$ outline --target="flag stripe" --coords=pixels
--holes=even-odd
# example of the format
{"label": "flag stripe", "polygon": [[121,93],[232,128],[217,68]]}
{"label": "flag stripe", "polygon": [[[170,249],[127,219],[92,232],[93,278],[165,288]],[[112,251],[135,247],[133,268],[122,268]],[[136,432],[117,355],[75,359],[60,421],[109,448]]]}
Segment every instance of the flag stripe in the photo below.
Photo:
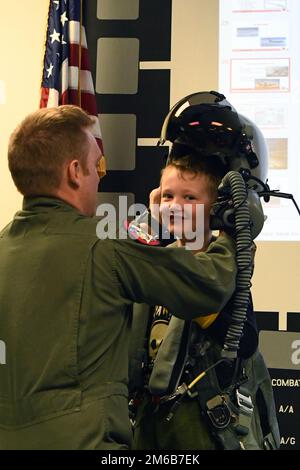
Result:
{"label": "flag stripe", "polygon": [[[74,44],[79,44],[80,42],[80,23],[75,21],[70,21],[69,24],[69,34],[70,42]],[[83,27],[82,30],[81,45],[86,48],[87,48],[87,43],[85,30]]]}
{"label": "flag stripe", "polygon": [[[79,63],[80,49],[78,44],[70,44],[70,54],[69,52],[70,63],[74,66],[78,67]],[[81,69],[84,70],[90,70],[90,64],[88,52],[87,48],[81,48]]]}
{"label": "flag stripe", "polygon": [[[68,88],[78,90],[79,84],[79,71],[78,67],[73,66],[69,66],[68,59],[62,65],[62,78],[61,91],[62,95]],[[80,70],[80,84],[81,92],[89,92],[94,94],[94,89],[92,76],[90,71]]]}
{"label": "flag stripe", "polygon": [[[91,115],[96,116],[97,112],[94,102],[94,96],[90,93],[81,93],[81,104],[83,109],[87,107],[92,108],[93,112]],[[78,97],[78,92],[77,90],[67,89],[61,96],[62,105],[63,104],[68,104],[71,99],[73,104],[78,105],[79,100]]]}

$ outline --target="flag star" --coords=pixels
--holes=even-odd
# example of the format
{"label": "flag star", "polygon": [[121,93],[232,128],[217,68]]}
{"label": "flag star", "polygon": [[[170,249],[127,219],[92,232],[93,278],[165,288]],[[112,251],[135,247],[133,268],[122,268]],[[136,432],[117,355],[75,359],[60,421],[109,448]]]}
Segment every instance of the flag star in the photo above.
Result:
{"label": "flag star", "polygon": [[53,31],[53,32],[50,36],[52,39],[51,43],[55,43],[53,42],[57,41],[59,42],[59,39],[60,33],[56,32],[55,27]]}
{"label": "flag star", "polygon": [[59,6],[60,0],[53,0],[53,4],[54,2],[57,6],[56,5],[56,10],[60,9],[59,8]]}
{"label": "flag star", "polygon": [[64,28],[66,22],[69,21],[66,15],[66,10],[60,17],[61,22]]}
{"label": "flag star", "polygon": [[52,76],[52,72],[54,67],[52,63],[50,63],[50,65],[48,69],[45,70],[49,73],[48,74],[47,78],[50,78],[48,77]]}
{"label": "flag star", "polygon": [[64,40],[64,35],[62,35],[61,45],[62,44],[63,45],[68,43],[65,41]]}

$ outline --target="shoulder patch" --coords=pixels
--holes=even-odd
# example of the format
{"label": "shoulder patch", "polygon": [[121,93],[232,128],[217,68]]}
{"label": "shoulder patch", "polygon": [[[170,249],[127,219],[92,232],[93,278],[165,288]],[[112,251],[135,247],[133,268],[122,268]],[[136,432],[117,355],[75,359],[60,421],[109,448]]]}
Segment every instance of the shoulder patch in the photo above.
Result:
{"label": "shoulder patch", "polygon": [[[130,237],[132,239],[142,244],[153,246],[159,246],[160,244],[159,240],[153,236],[149,234],[146,230],[147,226],[146,224],[142,224],[138,225],[133,222],[129,222],[128,220],[124,222],[124,226]],[[145,227],[142,226],[145,225]]]}

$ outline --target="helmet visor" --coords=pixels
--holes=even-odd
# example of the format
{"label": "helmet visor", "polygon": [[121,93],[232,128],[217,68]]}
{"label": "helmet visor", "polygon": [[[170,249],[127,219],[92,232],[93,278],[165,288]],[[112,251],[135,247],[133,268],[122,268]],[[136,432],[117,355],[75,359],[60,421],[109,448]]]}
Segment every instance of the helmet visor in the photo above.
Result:
{"label": "helmet visor", "polygon": [[[214,91],[208,92],[199,92],[188,95],[177,102],[170,110],[165,119],[162,127],[160,139],[157,145],[163,145],[168,140],[174,142],[180,133],[182,133],[184,129],[180,129],[180,125],[188,124],[191,126],[195,126],[200,125],[196,118],[194,122],[191,118],[189,123],[180,118],[180,116],[192,117],[193,113],[195,116],[199,110],[201,115],[210,108],[204,105],[216,105],[214,109],[226,108],[231,110],[235,113],[237,112],[230,103],[226,99],[224,95]],[[188,110],[189,108],[193,109],[194,113]]]}

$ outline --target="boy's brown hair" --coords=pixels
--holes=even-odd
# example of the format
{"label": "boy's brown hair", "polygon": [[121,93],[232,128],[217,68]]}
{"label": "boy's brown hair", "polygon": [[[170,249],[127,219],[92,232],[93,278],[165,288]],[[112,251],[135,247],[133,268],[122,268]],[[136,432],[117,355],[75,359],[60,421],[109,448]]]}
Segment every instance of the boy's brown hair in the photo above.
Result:
{"label": "boy's brown hair", "polygon": [[207,176],[208,188],[214,200],[217,198],[217,190],[223,176],[222,171],[217,163],[213,157],[209,158],[200,156],[196,153],[190,153],[190,154],[182,156],[178,158],[173,158],[171,153],[166,166],[162,171],[161,177],[168,168],[172,167],[177,169],[180,176],[184,178],[185,173],[193,174],[195,177],[199,174],[203,174]]}

